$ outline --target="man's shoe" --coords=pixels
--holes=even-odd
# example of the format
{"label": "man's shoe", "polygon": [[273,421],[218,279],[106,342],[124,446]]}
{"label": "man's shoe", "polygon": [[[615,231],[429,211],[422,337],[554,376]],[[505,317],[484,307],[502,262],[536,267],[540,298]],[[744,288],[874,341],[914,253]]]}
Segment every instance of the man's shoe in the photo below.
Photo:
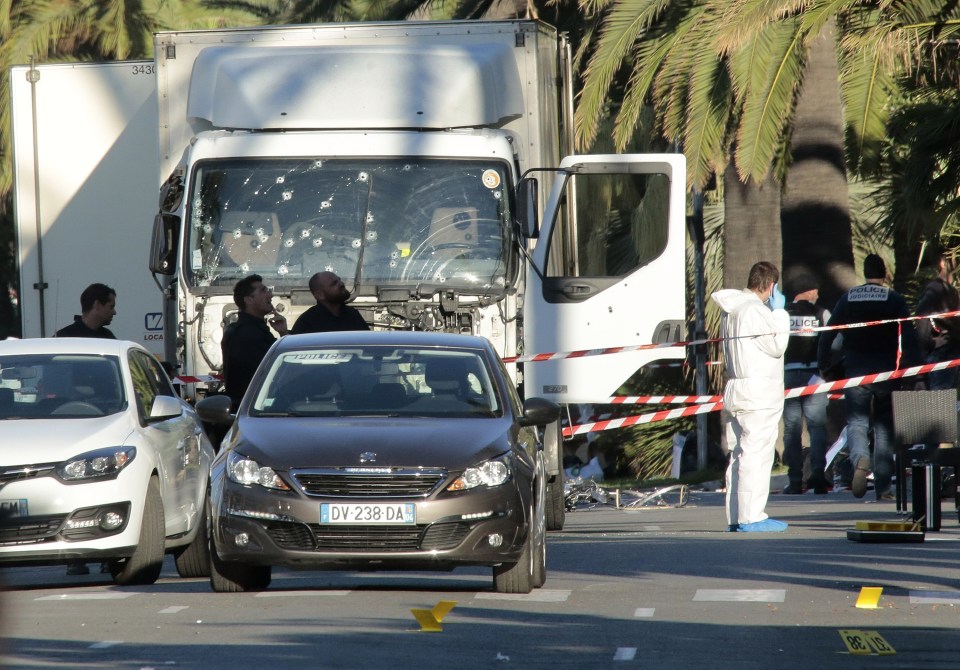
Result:
{"label": "man's shoe", "polygon": [[885,492],[877,494],[877,501],[880,502],[891,501],[895,501],[896,497],[894,493],[890,491],[885,491]]}
{"label": "man's shoe", "polygon": [[859,499],[865,496],[867,489],[867,477],[869,473],[869,458],[865,456],[861,456],[857,461],[851,484],[851,490],[854,496]]}
{"label": "man's shoe", "polygon": [[66,572],[67,575],[86,575],[90,573],[89,569],[85,562],[79,561],[74,561],[68,564]]}
{"label": "man's shoe", "polygon": [[783,490],[783,494],[794,495],[802,494],[804,492],[801,483],[791,482]]}
{"label": "man's shoe", "polygon": [[744,524],[739,524],[738,529],[739,532],[785,532],[789,524],[770,518],[761,521]]}
{"label": "man's shoe", "polygon": [[831,487],[824,477],[819,479],[814,479],[808,480],[808,488],[812,488],[815,494],[822,495],[829,493]]}
{"label": "man's shoe", "polygon": [[728,524],[727,532],[737,532],[738,530],[738,525],[736,524],[730,524],[729,526]]}

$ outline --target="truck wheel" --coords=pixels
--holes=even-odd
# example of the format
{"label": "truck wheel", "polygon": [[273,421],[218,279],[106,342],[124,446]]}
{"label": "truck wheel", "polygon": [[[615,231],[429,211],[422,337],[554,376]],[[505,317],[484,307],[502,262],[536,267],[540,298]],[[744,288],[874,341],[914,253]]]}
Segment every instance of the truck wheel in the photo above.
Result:
{"label": "truck wheel", "polygon": [[110,561],[108,566],[114,582],[120,585],[147,585],[155,583],[159,577],[163,566],[165,543],[165,525],[162,500],[157,477],[151,477],[147,491],[139,538],[134,554],[126,559]]}
{"label": "truck wheel", "polygon": [[565,506],[563,484],[563,470],[557,475],[547,484],[546,499],[546,529],[549,531],[558,530],[562,530],[565,522]]}
{"label": "truck wheel", "polygon": [[210,541],[208,535],[208,515],[209,497],[208,493],[203,506],[196,535],[193,541],[188,545],[179,549],[175,554],[175,563],[179,576],[183,578],[209,577],[211,572],[210,565]]}
{"label": "truck wheel", "polygon": [[211,540],[211,544],[209,548],[210,559],[210,579],[212,590],[219,593],[227,593],[257,591],[265,590],[269,586],[272,576],[271,566],[254,566],[231,562],[225,562],[220,559]]}

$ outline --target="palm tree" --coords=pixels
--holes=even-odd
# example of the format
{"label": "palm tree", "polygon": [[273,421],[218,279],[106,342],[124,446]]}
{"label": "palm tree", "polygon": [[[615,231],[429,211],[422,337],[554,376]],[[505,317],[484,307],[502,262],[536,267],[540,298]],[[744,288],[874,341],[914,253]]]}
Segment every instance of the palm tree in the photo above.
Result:
{"label": "palm tree", "polygon": [[[849,161],[855,168],[866,169],[878,159],[884,142],[888,103],[900,96],[896,75],[917,57],[913,45],[947,36],[957,29],[960,10],[952,0],[914,0],[898,2],[863,2],[859,0],[815,0],[805,3],[752,0],[705,0],[693,3],[676,0],[580,0],[583,9],[604,14],[585,72],[585,81],[577,113],[577,134],[580,146],[588,146],[594,138],[610,89],[624,85],[623,105],[617,110],[614,140],[625,147],[644,105],[653,105],[659,132],[679,144],[689,160],[689,186],[701,188],[713,173],[724,174],[731,159],[739,180],[754,190],[772,175],[781,183],[791,164],[816,144],[800,132],[797,150],[789,151],[791,136],[803,110],[799,108],[805,77],[812,81],[807,94],[822,97],[826,89],[816,91],[814,82],[832,83],[810,67],[835,59],[839,69]],[[749,208],[727,211],[726,236],[728,250],[778,238],[779,217],[755,217]],[[836,286],[841,286],[852,275],[848,224],[840,207],[838,220],[816,233],[827,236],[821,248],[840,249],[840,258],[824,259]],[[817,186],[815,178],[798,179],[788,194],[803,209],[819,203],[815,194],[804,195],[805,184]],[[742,283],[746,270],[736,258],[724,264],[728,284]],[[836,128],[818,160],[822,167],[836,161]],[[796,249],[795,234],[786,230],[788,268]],[[825,34],[829,59],[821,61],[815,47]],[[830,41],[831,21],[836,21],[839,38]],[[834,186],[827,207],[838,202]],[[730,176],[724,176],[729,191],[733,184]],[[762,250],[771,260],[780,255]],[[798,262],[815,262],[801,257]]]}

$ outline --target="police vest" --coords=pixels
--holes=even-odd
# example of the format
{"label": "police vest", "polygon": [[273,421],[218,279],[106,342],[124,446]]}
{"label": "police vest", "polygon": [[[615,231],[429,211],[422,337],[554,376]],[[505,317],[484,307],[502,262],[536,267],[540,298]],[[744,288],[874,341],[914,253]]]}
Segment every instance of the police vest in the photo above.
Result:
{"label": "police vest", "polygon": [[825,309],[807,301],[799,301],[787,305],[785,309],[790,316],[790,336],[784,358],[786,368],[816,368],[819,332],[794,332],[799,330],[815,328],[825,325]]}

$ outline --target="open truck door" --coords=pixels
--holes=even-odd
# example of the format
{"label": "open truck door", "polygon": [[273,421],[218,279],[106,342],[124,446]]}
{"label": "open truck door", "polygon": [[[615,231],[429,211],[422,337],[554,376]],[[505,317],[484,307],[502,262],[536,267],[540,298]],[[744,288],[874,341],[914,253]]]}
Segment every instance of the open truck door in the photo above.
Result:
{"label": "open truck door", "polygon": [[[523,310],[523,385],[525,397],[541,396],[563,404],[605,402],[640,368],[655,360],[684,358],[684,346],[644,348],[640,345],[670,343],[685,340],[685,159],[681,154],[643,155],[570,156],[563,160],[546,205],[525,286]],[[562,428],[559,422],[545,428],[544,445],[548,476],[547,529],[562,529],[564,520]],[[523,231],[533,235],[538,227],[529,221],[538,189],[520,186],[517,205]],[[583,353],[623,347],[634,348],[616,353],[597,355]],[[548,360],[532,360],[528,358],[552,353]]]}

